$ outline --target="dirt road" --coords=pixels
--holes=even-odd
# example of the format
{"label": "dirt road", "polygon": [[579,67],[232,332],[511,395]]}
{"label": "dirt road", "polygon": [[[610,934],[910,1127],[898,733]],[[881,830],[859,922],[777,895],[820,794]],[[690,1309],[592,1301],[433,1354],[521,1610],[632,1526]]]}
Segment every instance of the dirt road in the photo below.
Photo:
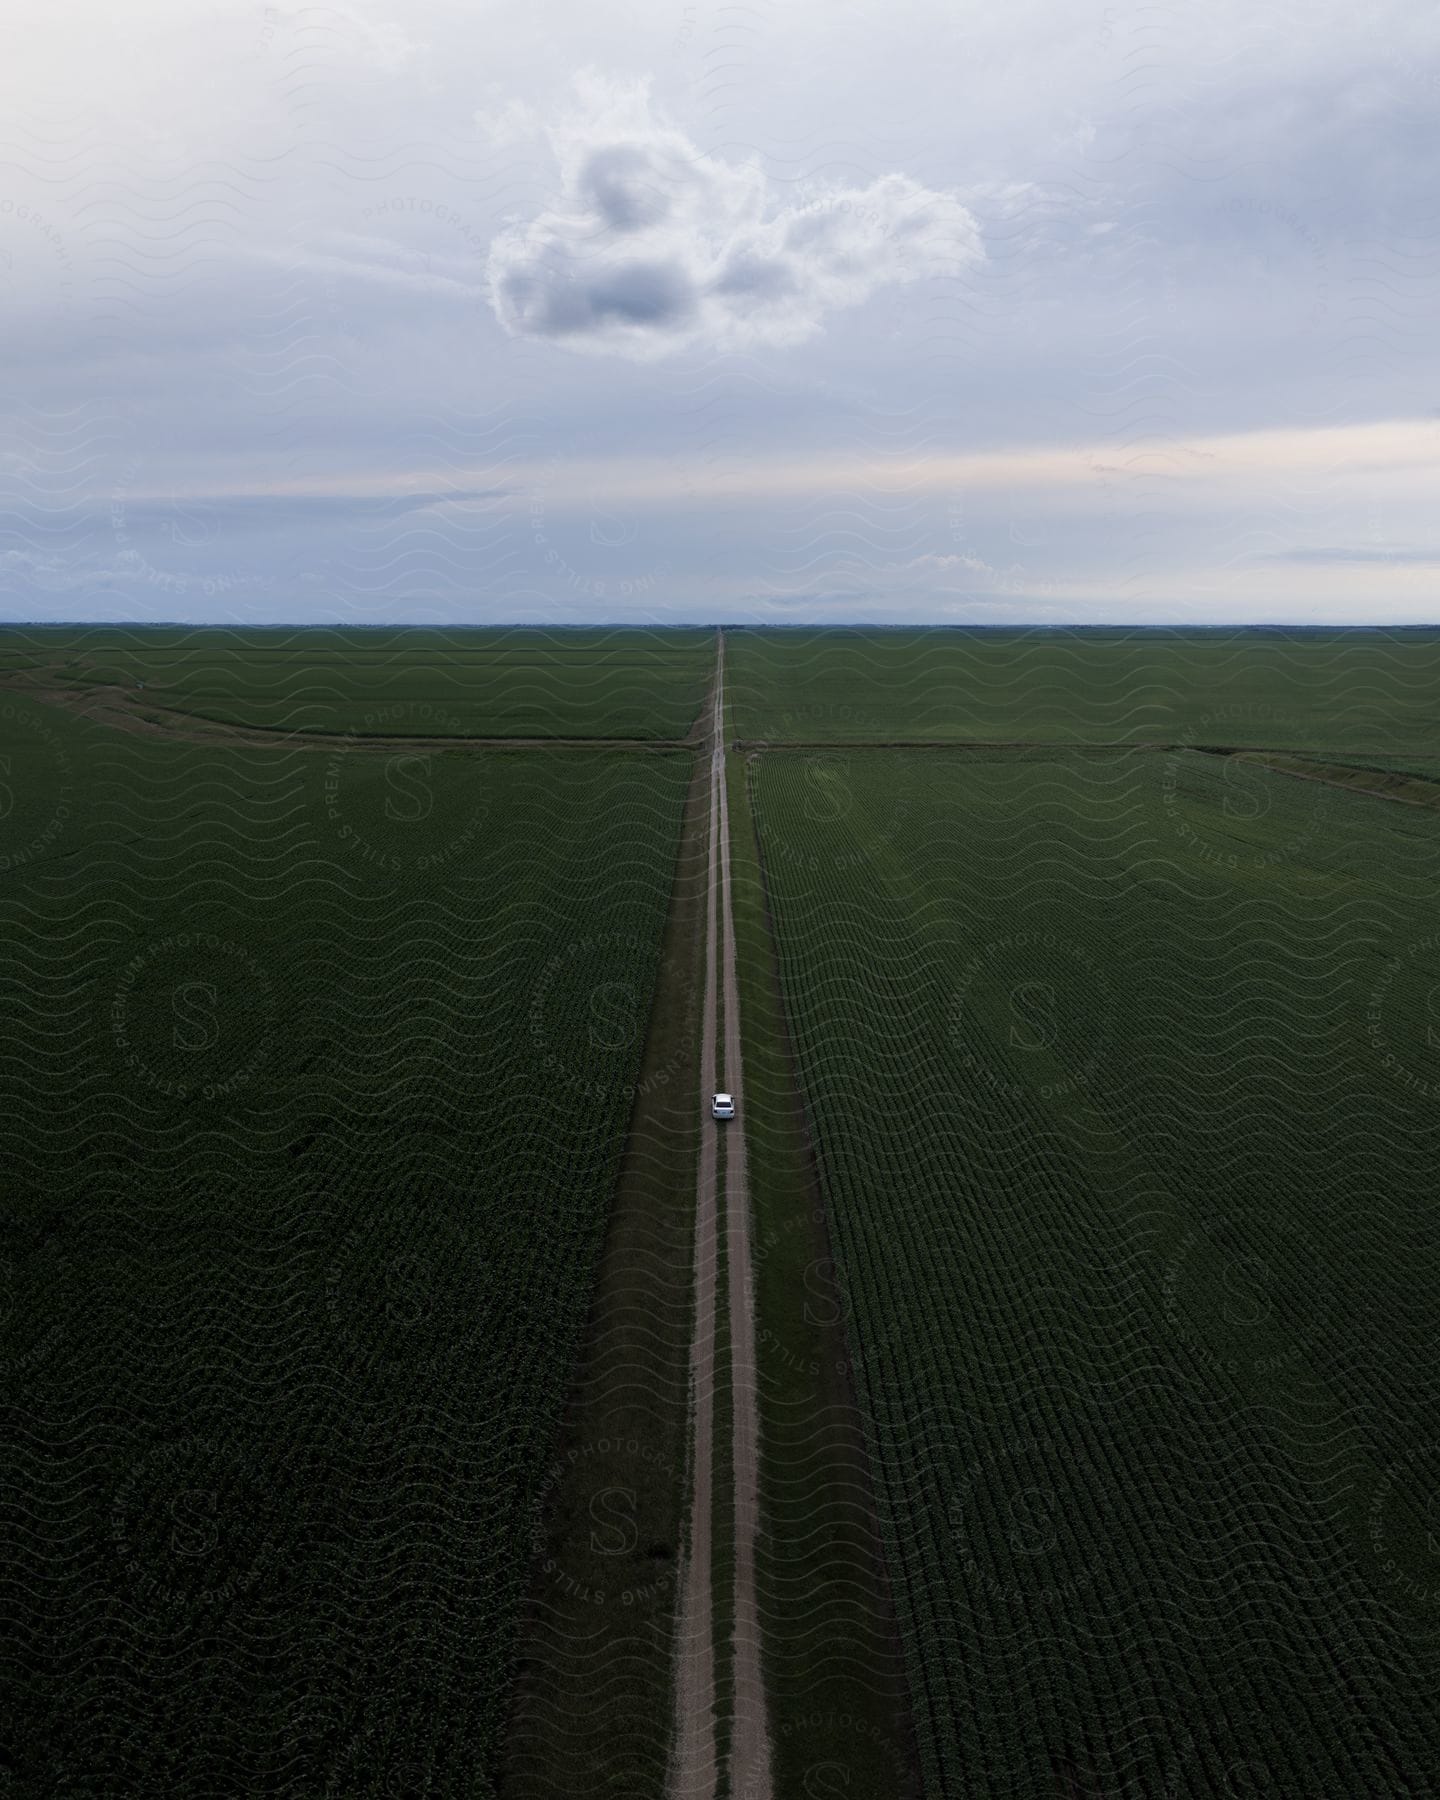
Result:
{"label": "dirt road", "polygon": [[[676,1748],[669,1787],[673,1800],[712,1800],[717,1788],[712,1566],[713,1455],[717,1277],[717,1141],[709,1116],[709,1096],[715,1089],[717,1001],[717,914],[719,885],[716,878],[719,813],[715,763],[721,756],[719,734],[712,729],[704,1000],[702,1024],[701,1098],[704,1108],[696,1193],[694,1334],[691,1348],[692,1492],[688,1552],[681,1579],[676,1638]],[[717,674],[716,713],[721,703],[720,679]]]}
{"label": "dirt road", "polygon": [[[716,760],[720,823],[719,838],[724,1011],[723,1089],[734,1096],[737,1117],[726,1129],[726,1211],[733,1432],[732,1460],[735,1510],[734,1713],[731,1749],[731,1787],[736,1800],[771,1800],[772,1781],[762,1669],[762,1644],[755,1575],[756,1545],[759,1527],[759,1425],[749,1201],[745,1139],[738,972],[732,907],[728,803],[724,780],[723,713],[716,728],[720,744]],[[723,703],[723,639],[719,685]]]}
{"label": "dirt road", "polygon": [[[690,1549],[682,1580],[676,1651],[677,1744],[670,1787],[672,1800],[712,1800],[717,1788],[712,1552],[714,1393],[717,1291],[717,1131],[726,1131],[725,1212],[728,1254],[727,1292],[733,1411],[735,1622],[731,1787],[736,1800],[772,1800],[771,1768],[761,1665],[761,1640],[755,1581],[755,1550],[759,1524],[759,1436],[738,986],[731,894],[727,804],[724,779],[724,639],[720,639],[710,742],[711,800],[701,1092],[703,1135],[697,1182],[695,1327],[692,1354],[694,1445]],[[717,1088],[733,1093],[738,1117],[725,1127],[710,1119],[710,1098]],[[724,989],[724,1041],[721,1080],[716,1080],[718,999]]]}

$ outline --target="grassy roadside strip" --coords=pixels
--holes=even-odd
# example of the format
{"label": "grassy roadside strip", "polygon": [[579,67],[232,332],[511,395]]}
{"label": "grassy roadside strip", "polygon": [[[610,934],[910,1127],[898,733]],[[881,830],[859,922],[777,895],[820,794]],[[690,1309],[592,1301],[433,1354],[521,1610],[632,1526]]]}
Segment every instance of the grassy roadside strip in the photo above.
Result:
{"label": "grassy roadside strip", "polygon": [[776,1795],[845,1791],[880,1800],[917,1794],[919,1783],[902,1658],[871,1487],[866,1442],[852,1387],[843,1303],[830,1253],[823,1203],[792,1060],[749,795],[746,757],[727,757],[734,911],[745,1052],[745,1115],[752,1200],[757,1351],[760,1379],[763,1526],[758,1568]]}
{"label": "grassy roadside strip", "polygon": [[522,1626],[501,1792],[510,1800],[612,1792],[629,1800],[663,1800],[673,1717],[673,1649],[677,1573],[688,1499],[689,1376],[701,1024],[709,759],[695,755],[640,1072],[585,1344],[563,1430],[536,1507],[531,1597]]}

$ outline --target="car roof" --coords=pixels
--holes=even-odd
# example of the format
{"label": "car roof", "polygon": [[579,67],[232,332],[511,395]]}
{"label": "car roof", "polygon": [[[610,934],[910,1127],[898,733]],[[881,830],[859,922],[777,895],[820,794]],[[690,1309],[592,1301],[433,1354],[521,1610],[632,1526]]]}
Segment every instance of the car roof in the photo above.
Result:
{"label": "car roof", "polygon": [[731,1095],[727,1093],[717,1092],[715,1095],[715,1100],[724,1102],[731,1100]]}

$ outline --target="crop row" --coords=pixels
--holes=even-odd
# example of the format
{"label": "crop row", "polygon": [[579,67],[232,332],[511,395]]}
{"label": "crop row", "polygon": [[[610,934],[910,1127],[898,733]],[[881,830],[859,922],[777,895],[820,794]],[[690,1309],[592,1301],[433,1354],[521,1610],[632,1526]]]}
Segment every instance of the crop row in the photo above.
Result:
{"label": "crop row", "polygon": [[1440,1596],[1427,1511],[1440,1468],[1432,1350],[1439,1255],[1424,1222],[1433,1179],[1440,1056],[1426,998],[1440,983],[1440,939],[1428,925],[1440,830],[1413,810],[1183,753],[1040,758],[871,752],[759,755],[749,775],[786,997],[830,1217],[908,1663],[927,1794],[1418,1793],[1440,1747],[1425,1695],[1438,1671]]}
{"label": "crop row", "polygon": [[744,630],[730,634],[728,669],[737,737],[753,742],[823,742],[1154,743],[1342,749],[1433,755],[1440,632],[1132,629],[824,629]]}
{"label": "crop row", "polygon": [[378,631],[287,632],[271,629],[137,631],[14,627],[0,631],[0,673],[44,669],[53,683],[117,686],[136,706],[180,711],[227,723],[278,730],[412,737],[473,736],[683,738],[698,713],[713,660],[713,641],[702,631],[628,629],[599,632],[517,630],[393,633]]}
{"label": "crop row", "polygon": [[6,742],[17,810],[42,819],[66,782],[71,806],[48,853],[10,871],[0,898],[14,970],[0,1072],[9,1285],[0,1331],[8,1473],[0,1607],[14,1730],[5,1752],[27,1793],[348,1796],[490,1791],[498,1761],[517,1618],[541,1536],[545,1477],[590,1298],[657,962],[689,761],[685,756],[446,755],[225,751],[93,729],[55,710],[42,735]]}

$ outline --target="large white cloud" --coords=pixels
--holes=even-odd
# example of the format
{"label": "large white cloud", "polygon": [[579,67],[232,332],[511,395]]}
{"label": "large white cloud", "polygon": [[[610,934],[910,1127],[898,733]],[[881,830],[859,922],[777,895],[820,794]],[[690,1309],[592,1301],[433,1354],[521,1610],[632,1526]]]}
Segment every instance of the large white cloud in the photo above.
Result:
{"label": "large white cloud", "polygon": [[639,358],[654,358],[695,343],[722,349],[798,343],[819,331],[828,312],[859,304],[881,287],[961,272],[985,260],[979,227],[960,199],[894,172],[855,187],[811,186],[781,201],[756,162],[735,163],[703,154],[685,135],[654,114],[645,84],[617,88],[590,77],[578,81],[579,104],[570,118],[549,133],[560,169],[559,195],[537,218],[503,231],[492,243],[488,270],[492,305],[509,333],[549,339],[572,348]]}

